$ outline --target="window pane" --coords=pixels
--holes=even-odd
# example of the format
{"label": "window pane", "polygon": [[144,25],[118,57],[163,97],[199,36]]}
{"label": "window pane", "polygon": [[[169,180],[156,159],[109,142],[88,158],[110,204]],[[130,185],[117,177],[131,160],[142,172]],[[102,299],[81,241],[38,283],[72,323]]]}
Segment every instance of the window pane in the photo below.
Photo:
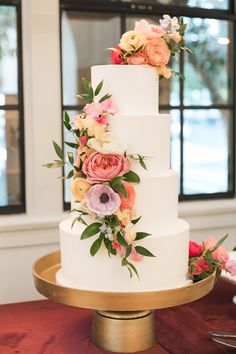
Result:
{"label": "window pane", "polygon": [[[179,82],[179,78],[175,77],[172,77],[171,80],[165,80],[167,79],[160,80],[159,93],[160,97],[159,98],[160,106],[163,105],[179,105],[180,103]],[[144,16],[128,16],[126,18],[126,30],[130,30],[134,29],[135,25],[135,21],[139,21],[139,20],[143,19]],[[174,70],[179,72],[180,71],[179,67],[179,63],[180,62],[173,58],[170,67]],[[160,17],[155,16],[149,17],[145,17],[145,19],[150,23],[157,24],[159,21]]]}
{"label": "window pane", "polygon": [[17,111],[6,111],[0,110],[0,206],[12,205],[16,205],[20,204],[21,200],[21,194],[20,181],[21,177],[20,164],[19,136],[19,117]]}
{"label": "window pane", "polygon": [[62,17],[62,49],[63,83],[63,105],[73,105],[79,103],[76,94],[82,91],[81,78],[84,77],[88,80],[90,80],[90,71],[92,65],[111,63],[109,58],[110,52],[105,49],[114,46],[120,40],[120,17],[112,14],[94,13],[87,13],[64,11]]}
{"label": "window pane", "polygon": [[[147,1],[143,0],[126,0],[128,2],[133,3],[142,4],[142,10],[146,10],[145,5],[149,11],[150,10],[152,9],[147,5],[152,4],[168,5],[183,6],[196,7],[208,9],[225,9],[225,10],[229,9],[229,0],[151,0]],[[125,0],[118,0],[120,2],[125,2]]]}
{"label": "window pane", "polygon": [[232,188],[228,184],[228,169],[232,162],[232,156],[230,156],[231,147],[230,145],[232,129],[230,125],[232,118],[230,112],[226,110],[208,109],[210,110],[185,110],[184,113],[184,184],[184,194],[212,193],[225,192]]}
{"label": "window pane", "polygon": [[16,104],[18,100],[17,93],[18,95],[17,79],[18,75],[17,60],[17,43],[16,20],[16,8],[11,6],[0,6],[0,105]]}
{"label": "window pane", "polygon": [[233,92],[233,64],[232,60],[233,56],[233,26],[231,22],[213,19],[187,18],[188,25],[188,29],[186,33],[186,45],[194,50],[194,55],[186,54],[185,69],[184,73],[186,78],[184,82],[184,105],[199,105],[226,104],[232,101],[231,93]]}

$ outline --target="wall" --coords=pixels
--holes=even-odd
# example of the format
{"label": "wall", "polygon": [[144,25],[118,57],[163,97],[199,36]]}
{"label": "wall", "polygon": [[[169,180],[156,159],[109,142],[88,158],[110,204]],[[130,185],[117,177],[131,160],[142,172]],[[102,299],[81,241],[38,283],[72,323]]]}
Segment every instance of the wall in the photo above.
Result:
{"label": "wall", "polygon": [[[0,216],[0,303],[18,302],[41,298],[34,287],[31,270],[33,262],[41,256],[58,249],[58,223],[67,216],[63,214],[62,185],[60,180],[56,178],[60,172],[56,170],[48,170],[40,166],[54,159],[54,155],[51,144],[51,140],[61,141],[60,55],[59,40],[59,0],[22,0],[23,11],[23,42],[24,76],[25,124],[26,150],[27,214],[23,215]],[[220,201],[188,202],[180,204],[180,216],[190,222],[192,239],[198,241],[204,240],[210,233],[221,237],[227,232],[231,235],[227,242],[227,248],[232,249],[236,244],[236,199]]]}

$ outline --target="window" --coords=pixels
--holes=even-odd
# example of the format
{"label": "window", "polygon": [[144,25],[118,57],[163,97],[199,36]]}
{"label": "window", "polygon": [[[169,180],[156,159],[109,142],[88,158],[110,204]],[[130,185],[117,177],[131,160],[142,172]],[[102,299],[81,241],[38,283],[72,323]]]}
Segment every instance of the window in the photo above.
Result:
{"label": "window", "polygon": [[14,1],[14,6],[12,1],[0,1],[0,214],[11,213],[24,212],[25,208],[24,181],[24,148],[23,125],[23,103],[22,80],[21,47],[20,28],[21,28],[20,17],[20,1]]}
{"label": "window", "polygon": [[[172,68],[185,74],[186,80],[174,78],[169,81],[165,80],[160,82],[160,112],[171,112],[171,167],[179,171],[179,190],[180,200],[188,200],[233,197],[235,188],[235,156],[234,152],[235,138],[234,128],[235,124],[235,90],[234,86],[235,78],[235,51],[234,47],[235,35],[235,15],[233,6],[234,2],[217,0],[196,0],[142,1],[90,1],[61,0],[62,40],[62,89],[63,95],[62,110],[67,109],[72,112],[77,112],[81,109],[80,102],[76,100],[75,95],[80,89],[82,75],[89,79],[91,65],[99,64],[106,64],[110,58],[103,49],[117,43],[122,33],[134,27],[134,22],[141,18],[145,18],[155,23],[165,13],[172,15],[183,16],[188,24],[188,29],[186,35],[186,44],[194,49],[196,55],[182,54],[179,61],[173,61]],[[69,202],[70,194],[66,188],[65,203]]]}

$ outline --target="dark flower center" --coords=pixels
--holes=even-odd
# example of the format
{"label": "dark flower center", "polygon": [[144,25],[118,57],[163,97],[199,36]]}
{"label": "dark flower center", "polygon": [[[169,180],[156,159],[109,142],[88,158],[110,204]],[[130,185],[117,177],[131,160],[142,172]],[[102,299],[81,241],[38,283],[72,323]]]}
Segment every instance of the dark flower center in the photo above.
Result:
{"label": "dark flower center", "polygon": [[109,201],[109,197],[108,194],[104,193],[102,194],[101,194],[100,198],[100,202],[103,203],[107,203]]}

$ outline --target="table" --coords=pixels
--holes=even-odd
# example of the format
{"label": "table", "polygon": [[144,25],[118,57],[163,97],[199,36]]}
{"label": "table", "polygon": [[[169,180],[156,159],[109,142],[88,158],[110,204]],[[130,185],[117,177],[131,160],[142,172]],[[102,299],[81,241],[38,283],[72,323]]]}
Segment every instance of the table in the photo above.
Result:
{"label": "table", "polygon": [[[101,354],[109,353],[95,347],[89,340],[92,311],[70,307],[46,300],[0,305],[0,354],[7,354]],[[236,353],[236,350],[225,347],[210,340],[207,331],[217,329],[222,329],[236,331],[236,307],[231,300],[236,293],[236,285],[221,279],[217,283],[213,291],[202,299],[186,305],[156,311],[157,329],[157,335],[158,343],[153,348],[138,353],[143,354],[211,354]]]}

